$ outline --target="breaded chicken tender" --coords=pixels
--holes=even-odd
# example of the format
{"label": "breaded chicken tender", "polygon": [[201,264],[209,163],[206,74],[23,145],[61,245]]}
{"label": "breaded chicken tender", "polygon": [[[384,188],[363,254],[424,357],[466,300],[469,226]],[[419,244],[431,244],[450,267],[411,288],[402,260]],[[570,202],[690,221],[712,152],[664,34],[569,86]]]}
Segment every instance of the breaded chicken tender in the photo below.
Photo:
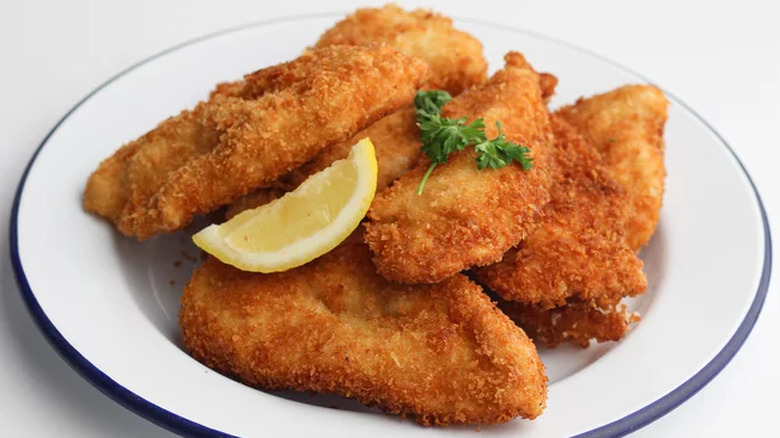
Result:
{"label": "breaded chicken tender", "polygon": [[499,261],[505,252],[527,236],[540,210],[549,200],[549,181],[545,156],[553,139],[547,111],[543,101],[538,75],[518,52],[510,52],[506,57],[506,67],[495,74],[487,83],[463,93],[444,106],[443,115],[447,117],[466,117],[469,121],[483,117],[488,139],[497,136],[496,121],[500,121],[503,132],[508,140],[529,147],[535,164],[528,172],[515,163],[500,169],[479,170],[476,163],[477,153],[471,148],[451,154],[447,163],[440,164],[430,176],[422,194],[418,195],[416,190],[431,161],[426,158],[387,189],[377,194],[368,214],[366,240],[374,254],[374,261],[380,274],[393,281],[409,283],[435,283],[466,269]]}
{"label": "breaded chicken tender", "polygon": [[[662,138],[668,102],[660,91],[651,86],[633,85],[592,97],[563,108],[553,118],[554,124],[561,126],[560,117],[574,125],[603,157],[603,165],[586,158],[585,149],[569,149],[575,152],[568,164],[560,162],[562,130],[556,128],[557,139],[552,168],[553,174],[591,183],[568,193],[583,201],[582,216],[572,219],[577,210],[568,210],[570,215],[549,214],[559,204],[558,197],[568,192],[558,183],[551,188],[552,200],[545,209],[546,214],[541,224],[528,239],[507,254],[501,263],[478,271],[477,276],[482,282],[514,302],[502,302],[501,308],[536,340],[551,348],[565,342],[587,346],[592,338],[599,342],[620,340],[640,315],[627,311],[620,298],[644,292],[646,281],[640,271],[642,262],[628,255],[628,250],[635,251],[648,241],[656,228],[662,197],[665,173]],[[598,180],[607,181],[611,174],[627,194],[621,197],[611,184],[598,189]],[[560,220],[559,232],[547,235],[540,243],[534,236],[548,231],[548,223]],[[625,234],[626,247],[621,249],[614,244]],[[592,239],[593,231],[601,233],[601,238]],[[569,146],[583,142],[569,140]],[[556,236],[554,243],[549,240],[550,236]],[[530,252],[535,243],[537,252]]]}
{"label": "breaded chicken tender", "polygon": [[642,271],[643,264],[634,251],[626,245],[624,228],[629,212],[629,205],[625,193],[602,163],[600,154],[558,115],[551,118],[555,139],[549,167],[553,182],[550,189],[551,201],[544,207],[541,221],[518,246],[507,252],[499,263],[476,269],[475,273],[478,281],[508,300],[537,305],[541,309],[563,306],[572,297],[605,305],[626,296],[632,296],[645,292],[647,279]]}
{"label": "breaded chicken tender", "polygon": [[547,105],[555,92],[556,87],[558,83],[558,78],[550,73],[539,73],[540,86],[543,100]]}
{"label": "breaded chicken tender", "polygon": [[598,342],[617,341],[623,338],[630,329],[630,324],[639,321],[640,315],[627,311],[626,306],[618,300],[600,305],[590,301],[571,299],[566,305],[551,309],[545,308],[539,305],[504,301],[500,302],[500,309],[527,332],[533,340],[550,348],[556,347],[564,343],[570,343],[584,347],[588,347],[592,339]]}
{"label": "breaded chicken tender", "polygon": [[230,218],[241,211],[259,206],[279,197],[288,191],[293,190],[311,175],[328,167],[335,161],[347,157],[351,148],[362,138],[369,137],[374,145],[378,168],[377,190],[382,190],[418,162],[421,154],[420,132],[416,122],[415,110],[409,106],[383,118],[345,141],[337,143],[326,148],[313,160],[294,170],[273,183],[271,187],[257,190],[239,199],[226,210],[226,217]]}
{"label": "breaded chicken tender", "polygon": [[282,175],[312,159],[326,146],[346,139],[371,123],[409,103],[428,69],[424,63],[387,46],[335,46],[307,52],[296,60],[253,73],[235,85],[237,95],[215,93],[210,100],[165,121],[149,133],[121,149],[116,156],[105,161],[89,179],[84,196],[86,210],[112,219],[122,233],[144,239],[163,232],[175,231],[189,224],[194,216],[212,211],[259,187],[267,185]]}
{"label": "breaded chicken tender", "polygon": [[85,210],[110,219],[117,226],[126,216],[137,210],[161,188],[175,171],[194,158],[210,152],[219,141],[215,122],[210,117],[205,103],[200,103],[192,110],[187,110],[162,122],[154,129],[138,139],[123,146],[110,157],[102,162],[97,169],[88,179],[83,198]]}
{"label": "breaded chicken tender", "polygon": [[357,45],[369,43],[383,43],[399,49],[405,54],[425,60],[430,66],[430,75],[422,87],[428,89],[443,89],[454,95],[483,82],[486,78],[487,64],[482,52],[482,45],[478,40],[469,34],[453,28],[452,20],[432,11],[420,9],[408,12],[393,4],[378,8],[359,9],[324,33],[314,47],[318,48],[333,45]]}
{"label": "breaded chicken tender", "polygon": [[185,347],[196,359],[215,370],[251,386],[268,390],[288,389],[338,394],[394,414],[412,416],[423,425],[503,423],[517,416],[534,419],[545,407],[547,377],[532,341],[496,307],[479,287],[460,274],[435,285],[405,285],[389,282],[377,274],[359,232],[331,252],[303,266],[285,272],[269,274],[243,272],[211,258],[198,268],[184,290],[179,317]]}
{"label": "breaded chicken tender", "polygon": [[[268,187],[256,190],[242,197],[229,206],[225,213],[225,218],[230,219],[240,212],[250,208],[258,207],[282,196],[287,192],[293,190],[311,175],[324,169],[337,160],[346,158],[351,148],[362,138],[369,137],[374,145],[378,167],[377,191],[389,186],[405,172],[417,164],[421,156],[420,148],[422,144],[420,140],[420,133],[413,107],[410,106],[385,117],[347,140],[327,147],[313,160],[279,178]],[[540,73],[540,80],[543,99],[546,103],[553,94],[557,83],[557,78],[549,73]],[[234,92],[241,88],[236,86],[232,91],[221,90],[225,92]],[[223,87],[234,87],[228,84],[222,84]]]}
{"label": "breaded chicken tender", "polygon": [[667,115],[668,100],[658,88],[647,85],[628,85],[606,93],[579,100],[573,105],[561,108],[558,113],[585,136],[603,155],[606,165],[613,173],[616,179],[627,191],[632,207],[626,228],[628,245],[636,251],[647,243],[657,227],[664,189],[665,174],[663,133]]}
{"label": "breaded chicken tender", "polygon": [[[352,45],[382,43],[397,48],[407,55],[420,58],[430,65],[430,73],[422,87],[430,89],[443,89],[455,95],[483,82],[486,78],[487,64],[483,56],[481,43],[469,34],[453,28],[451,20],[439,14],[423,10],[407,12],[395,5],[388,5],[382,8],[361,9],[337,24],[322,35],[315,47],[324,47],[341,44]],[[326,148],[314,160],[273,182],[270,187],[259,189],[236,201],[226,214],[229,219],[239,210],[260,206],[295,188],[310,175],[323,169],[335,161],[346,157],[350,148],[361,138],[370,137],[375,146],[379,168],[378,190],[388,186],[417,161],[421,144],[413,110],[409,108],[384,118],[346,141],[334,144]],[[255,89],[263,90],[273,87],[273,77],[220,84],[213,94],[239,96],[253,96]],[[550,94],[557,80],[551,75],[542,75],[542,80]]]}

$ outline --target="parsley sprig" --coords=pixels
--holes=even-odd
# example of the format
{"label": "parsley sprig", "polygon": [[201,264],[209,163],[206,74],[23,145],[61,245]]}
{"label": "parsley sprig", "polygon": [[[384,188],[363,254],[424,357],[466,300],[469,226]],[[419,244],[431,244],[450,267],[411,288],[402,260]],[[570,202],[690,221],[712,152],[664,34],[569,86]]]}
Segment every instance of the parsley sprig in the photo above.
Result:
{"label": "parsley sprig", "polygon": [[485,126],[483,119],[477,119],[468,124],[465,117],[454,119],[441,117],[442,106],[452,99],[448,92],[437,90],[430,91],[418,91],[414,100],[417,121],[421,131],[421,139],[423,144],[421,149],[432,161],[417,189],[417,194],[420,195],[430,175],[437,165],[447,162],[449,154],[462,150],[469,146],[473,146],[478,154],[477,161],[478,169],[492,168],[497,169],[504,167],[515,161],[519,162],[524,170],[528,170],[533,166],[532,159],[528,156],[529,148],[515,144],[507,140],[502,132],[500,123],[496,121],[498,132],[497,138],[487,139],[484,130]]}

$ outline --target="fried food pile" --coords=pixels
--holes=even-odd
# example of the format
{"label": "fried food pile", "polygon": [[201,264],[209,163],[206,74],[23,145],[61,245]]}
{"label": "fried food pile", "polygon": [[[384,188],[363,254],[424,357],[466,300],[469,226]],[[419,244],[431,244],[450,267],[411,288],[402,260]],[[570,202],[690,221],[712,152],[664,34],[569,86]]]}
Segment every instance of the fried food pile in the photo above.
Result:
{"label": "fried food pile", "polygon": [[176,231],[189,224],[196,215],[210,212],[232,202],[254,189],[271,183],[281,176],[312,159],[330,144],[344,140],[359,130],[408,103],[429,71],[424,62],[385,45],[331,46],[306,52],[296,60],[261,70],[246,76],[243,81],[218,88],[209,100],[166,120],[141,138],[122,147],[114,156],[103,162],[88,181],[83,201],[87,210],[111,219],[122,233],[142,239],[164,232]]}
{"label": "fried food pile", "polygon": [[[280,197],[335,161],[344,158],[359,138],[371,138],[379,167],[377,194],[362,226],[334,250],[300,267],[273,274],[246,273],[210,257],[197,269],[183,291],[179,320],[185,347],[197,361],[243,383],[265,390],[287,389],[338,394],[429,425],[502,423],[518,417],[532,419],[544,412],[548,380],[534,342],[553,348],[566,342],[586,347],[593,341],[618,341],[639,318],[621,300],[644,293],[647,281],[637,252],[649,241],[658,223],[665,179],[663,134],[668,102],[658,88],[633,84],[551,111],[546,105],[558,81],[552,74],[537,72],[519,51],[506,54],[504,67],[489,78],[480,41],[454,27],[450,19],[428,10],[406,11],[391,5],[376,9],[361,9],[335,25],[297,59],[251,73],[239,81],[219,84],[207,100],[166,120],[101,163],[88,180],[84,195],[85,210],[107,218],[124,234],[142,239],[184,228],[195,216],[223,209],[227,218]],[[455,97],[442,107],[442,117],[484,121],[486,136],[496,138],[499,127],[507,140],[527,147],[534,166],[529,171],[516,162],[497,169],[478,169],[473,147],[455,152],[431,174],[423,194],[415,191],[432,160],[424,155],[413,100],[418,90],[446,90]]]}
{"label": "fried food pile", "polygon": [[211,258],[196,270],[182,297],[180,320],[184,343],[193,356],[211,368],[253,386],[268,389],[287,389],[333,393],[353,398],[391,413],[413,415],[423,425],[462,423],[502,423],[519,415],[530,419],[540,415],[545,405],[547,377],[532,341],[488,299],[479,286],[460,273],[438,284],[405,285],[388,281],[376,272],[360,232],[356,232],[335,250],[299,268],[275,274],[261,275],[241,271]]}

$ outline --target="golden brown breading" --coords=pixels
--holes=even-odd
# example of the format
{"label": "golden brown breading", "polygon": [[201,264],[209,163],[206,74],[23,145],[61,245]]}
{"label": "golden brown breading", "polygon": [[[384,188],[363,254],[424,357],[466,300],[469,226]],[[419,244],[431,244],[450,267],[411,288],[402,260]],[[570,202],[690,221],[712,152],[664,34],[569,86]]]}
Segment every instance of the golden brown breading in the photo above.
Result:
{"label": "golden brown breading", "polygon": [[589,346],[591,340],[594,339],[599,342],[612,341],[617,341],[623,338],[630,328],[630,324],[639,321],[639,315],[627,311],[625,305],[617,301],[600,306],[592,302],[573,299],[563,306],[552,309],[546,309],[538,305],[504,301],[500,303],[500,308],[521,327],[525,330],[534,341],[539,342],[550,348],[554,348],[565,342],[585,347]]}
{"label": "golden brown breading", "polygon": [[547,378],[533,343],[467,278],[461,274],[435,285],[406,285],[390,283],[376,273],[367,248],[358,232],[331,252],[299,268],[276,274],[259,274],[240,271],[211,258],[198,268],[185,288],[179,316],[185,347],[197,360],[214,369],[254,387],[270,390],[285,389],[331,393],[353,398],[391,413],[413,416],[423,425],[440,425],[464,423],[489,424],[505,422],[517,416],[535,418],[545,407]]}
{"label": "golden brown breading", "polygon": [[228,219],[241,211],[262,205],[282,195],[287,191],[293,190],[309,176],[324,169],[337,160],[346,158],[350,150],[361,138],[369,137],[374,145],[378,167],[377,190],[381,190],[389,185],[406,171],[417,163],[421,155],[420,150],[421,145],[419,128],[417,127],[414,109],[410,106],[385,117],[345,141],[334,144],[325,149],[312,161],[292,171],[279,180],[271,188],[259,189],[243,197],[230,206],[225,214]]}
{"label": "golden brown breading", "polygon": [[[281,177],[272,183],[270,187],[258,189],[242,197],[229,206],[225,213],[225,218],[230,219],[241,211],[263,205],[294,189],[307,178],[329,166],[336,160],[346,158],[351,147],[359,140],[366,137],[370,137],[375,147],[378,169],[377,191],[380,191],[388,186],[418,162],[421,156],[420,130],[417,125],[413,107],[408,107],[383,118],[346,141],[335,144],[326,148],[313,160]],[[546,103],[553,94],[558,81],[556,77],[547,73],[540,73],[540,80],[543,99]],[[240,85],[221,84],[222,90],[217,92],[230,93],[240,89]]]}
{"label": "golden brown breading", "polygon": [[[422,10],[407,12],[393,4],[380,8],[361,9],[327,31],[317,43],[316,48],[337,44],[357,45],[371,43],[383,43],[394,47],[409,55],[425,60],[431,66],[430,75],[422,87],[433,89],[445,89],[454,95],[485,81],[487,64],[482,53],[481,43],[469,34],[453,29],[451,20],[438,14]],[[226,217],[232,217],[238,209],[252,208],[264,204],[287,191],[292,190],[310,175],[347,156],[350,147],[360,139],[366,136],[370,137],[376,147],[379,168],[378,189],[385,187],[416,163],[419,156],[419,131],[416,127],[414,115],[407,119],[407,112],[388,116],[348,140],[328,147],[313,161],[282,177],[269,188],[262,188],[245,196],[234,203],[235,208],[228,208]],[[213,93],[234,96],[253,96],[260,90],[273,89],[279,76],[272,73],[242,81],[220,84]],[[551,94],[557,80],[553,75],[543,74],[542,79],[546,99]],[[307,72],[296,72],[301,76]]]}
{"label": "golden brown breading", "polygon": [[602,94],[579,100],[574,104],[561,109],[557,112],[584,135],[603,155],[607,166],[613,173],[617,181],[626,189],[633,208],[626,227],[627,241],[631,248],[638,250],[649,241],[657,226],[664,188],[665,177],[663,131],[667,116],[668,101],[659,89],[648,85],[630,85]]}
{"label": "golden brown breading", "polygon": [[472,148],[451,154],[448,162],[438,166],[428,180],[421,196],[415,190],[431,162],[426,158],[387,189],[377,194],[368,215],[366,240],[374,253],[374,261],[382,275],[393,281],[435,283],[473,266],[485,265],[500,260],[503,254],[526,236],[540,209],[549,199],[545,154],[552,139],[547,110],[543,102],[538,76],[519,53],[511,52],[506,57],[507,66],[483,85],[465,92],[445,105],[442,113],[447,117],[484,118],[488,138],[497,136],[496,121],[500,121],[506,138],[531,148],[535,167],[525,172],[519,164],[512,164],[503,168],[479,170],[475,161],[477,154]]}
{"label": "golden brown breading", "polygon": [[645,292],[646,279],[642,271],[643,263],[626,244],[624,229],[629,207],[625,193],[602,163],[601,155],[562,119],[554,114],[551,118],[555,139],[549,167],[553,182],[550,189],[550,202],[544,207],[542,218],[527,238],[516,247],[507,252],[499,263],[476,269],[475,274],[480,282],[508,300],[536,304],[543,309],[564,305],[572,296],[584,300],[594,300],[603,305],[626,296],[632,296]]}
{"label": "golden brown breading", "polygon": [[483,82],[486,78],[487,64],[483,56],[481,43],[471,35],[453,28],[451,19],[429,10],[417,10],[408,12],[393,4],[378,8],[360,9],[337,24],[322,35],[314,47],[322,47],[340,44],[353,45],[371,43],[385,43],[400,50],[407,55],[418,57],[426,61],[431,66],[430,75],[422,88],[447,90],[454,95]]}
{"label": "golden brown breading", "polygon": [[557,77],[549,73],[539,73],[540,85],[541,90],[543,99],[545,103],[549,103],[549,101],[554,94],[558,81]]}
{"label": "golden brown breading", "polygon": [[211,150],[218,141],[215,122],[208,116],[207,103],[201,102],[192,110],[187,110],[162,122],[154,129],[136,140],[125,145],[103,162],[88,180],[84,194],[84,205],[87,210],[112,220],[115,224],[119,224],[135,205],[143,203],[151,197],[163,186],[170,175],[190,160]]}
{"label": "golden brown breading", "polygon": [[382,189],[388,186],[396,179],[419,161],[421,144],[419,127],[417,126],[414,108],[409,106],[381,119],[367,128],[359,132],[347,141],[330,146],[324,150],[312,161],[291,172],[292,185],[297,186],[312,174],[320,171],[331,165],[334,161],[346,158],[351,148],[362,138],[370,138],[375,147],[378,165],[377,188]]}
{"label": "golden brown breading", "polygon": [[[125,170],[127,161],[138,151],[141,141],[139,140],[124,145],[111,156],[103,161],[88,179],[84,195],[84,205],[86,210],[107,218],[113,222],[119,221],[124,207],[127,201],[127,187],[122,182],[123,174]],[[154,144],[154,139],[147,134],[148,143]],[[167,119],[164,123],[170,123]]]}
{"label": "golden brown breading", "polygon": [[[171,232],[186,226],[195,215],[206,213],[232,201],[254,189],[268,184],[287,172],[310,160],[326,146],[345,139],[369,124],[409,103],[427,70],[424,63],[385,46],[336,46],[308,52],[294,61],[248,75],[243,86],[266,84],[262,95],[257,87],[239,97],[216,93],[209,101],[166,121],[119,153],[126,163],[122,172],[116,173],[120,159],[109,159],[89,180],[84,197],[85,209],[113,219],[122,233],[143,239],[162,232]],[[116,212],[117,203],[104,197],[119,195],[125,200],[121,213]],[[135,149],[136,154],[125,156],[125,151]],[[118,190],[105,189],[112,186],[124,186]]]}

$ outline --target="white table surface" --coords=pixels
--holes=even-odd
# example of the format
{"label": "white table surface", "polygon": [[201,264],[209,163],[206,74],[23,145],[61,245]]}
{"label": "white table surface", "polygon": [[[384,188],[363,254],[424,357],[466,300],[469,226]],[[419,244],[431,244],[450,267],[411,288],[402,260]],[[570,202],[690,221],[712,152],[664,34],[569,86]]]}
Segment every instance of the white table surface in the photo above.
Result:
{"label": "white table surface", "polygon": [[[0,8],[0,202],[4,212],[0,217],[0,383],[0,423],[4,436],[104,437],[109,436],[170,436],[168,432],[125,410],[80,378],[52,349],[37,330],[21,301],[8,258],[8,220],[13,194],[28,159],[48,131],[81,97],[124,68],[165,48],[200,35],[252,21],[309,12],[348,11],[363,3],[352,1],[304,2],[287,0],[268,3],[257,1],[155,1],[109,2],[87,1],[1,1]],[[613,59],[645,75],[686,102],[713,125],[731,145],[749,170],[764,200],[777,241],[780,237],[780,152],[780,13],[773,2],[746,1],[694,2],[673,1],[605,2],[480,1],[476,2],[400,2],[407,6],[432,6],[453,16],[471,17],[509,24],[572,42]],[[693,398],[669,414],[631,436],[641,437],[698,436],[776,436],[780,386],[780,320],[779,273],[777,269],[762,313],[749,339],[728,367]]]}

